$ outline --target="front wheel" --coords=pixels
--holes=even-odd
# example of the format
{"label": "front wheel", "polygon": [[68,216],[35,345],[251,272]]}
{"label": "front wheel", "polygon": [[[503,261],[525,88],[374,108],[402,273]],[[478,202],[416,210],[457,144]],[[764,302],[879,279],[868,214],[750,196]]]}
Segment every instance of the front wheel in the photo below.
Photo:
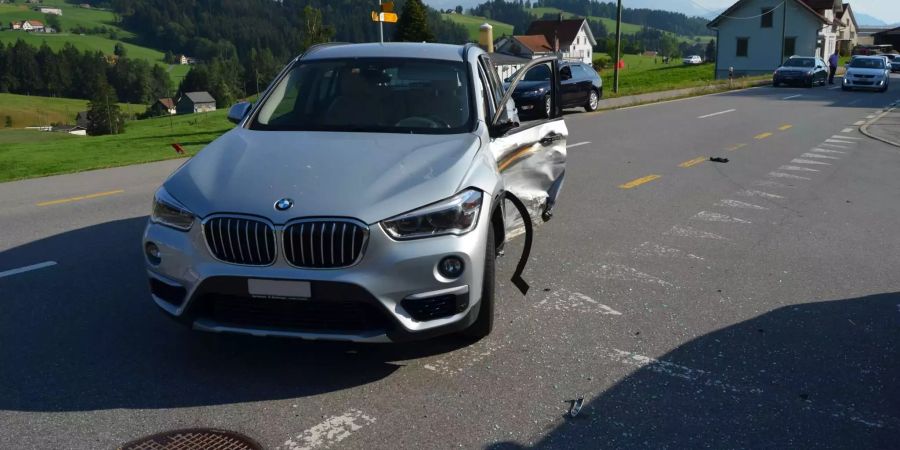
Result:
{"label": "front wheel", "polygon": [[550,118],[551,116],[552,110],[552,106],[551,99],[549,95],[544,96],[544,114],[546,118]]}
{"label": "front wheel", "polygon": [[585,108],[587,112],[592,112],[597,110],[599,105],[599,95],[597,90],[591,88],[589,95]]}
{"label": "front wheel", "polygon": [[463,336],[470,339],[479,340],[489,335],[493,329],[495,310],[495,266],[496,252],[494,230],[492,224],[488,224],[488,236],[486,242],[484,270],[478,316],[475,322],[468,328],[460,332]]}

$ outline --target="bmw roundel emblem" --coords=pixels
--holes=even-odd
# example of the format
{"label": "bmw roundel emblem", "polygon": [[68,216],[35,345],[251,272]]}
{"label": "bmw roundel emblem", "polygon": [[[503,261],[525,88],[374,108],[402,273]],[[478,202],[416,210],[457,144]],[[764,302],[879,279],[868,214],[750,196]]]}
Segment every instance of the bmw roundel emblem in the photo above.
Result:
{"label": "bmw roundel emblem", "polygon": [[285,211],[289,209],[293,206],[294,202],[290,199],[288,198],[284,198],[279,200],[274,204],[275,209],[279,211]]}

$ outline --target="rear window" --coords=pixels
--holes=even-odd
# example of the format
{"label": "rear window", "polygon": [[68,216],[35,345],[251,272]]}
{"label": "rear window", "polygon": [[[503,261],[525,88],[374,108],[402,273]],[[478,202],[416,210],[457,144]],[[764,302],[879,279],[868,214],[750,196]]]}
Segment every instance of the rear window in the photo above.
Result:
{"label": "rear window", "polygon": [[791,58],[786,61],[784,65],[788,67],[798,67],[811,68],[815,66],[815,60],[811,58]]}

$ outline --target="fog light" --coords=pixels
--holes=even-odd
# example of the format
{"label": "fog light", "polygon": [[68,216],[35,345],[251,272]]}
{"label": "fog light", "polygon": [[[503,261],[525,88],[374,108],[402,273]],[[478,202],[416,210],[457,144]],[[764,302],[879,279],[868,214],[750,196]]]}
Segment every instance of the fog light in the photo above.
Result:
{"label": "fog light", "polygon": [[145,253],[147,258],[150,263],[154,265],[158,265],[161,261],[161,254],[159,249],[157,245],[149,241],[145,246]]}
{"label": "fog light", "polygon": [[438,265],[438,272],[443,276],[449,279],[454,279],[459,277],[464,272],[464,263],[460,258],[453,256],[448,256],[441,260]]}

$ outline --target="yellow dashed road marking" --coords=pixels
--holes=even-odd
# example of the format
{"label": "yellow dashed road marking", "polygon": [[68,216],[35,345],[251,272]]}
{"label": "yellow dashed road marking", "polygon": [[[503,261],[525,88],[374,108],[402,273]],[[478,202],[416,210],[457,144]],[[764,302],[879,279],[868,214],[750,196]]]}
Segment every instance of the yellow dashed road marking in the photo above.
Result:
{"label": "yellow dashed road marking", "polygon": [[707,160],[707,158],[705,157],[699,157],[688,161],[686,161],[678,165],[679,167],[684,168],[688,168],[698,164]]}
{"label": "yellow dashed road marking", "polygon": [[726,148],[726,150],[730,151],[734,151],[747,146],[747,144],[741,143]]}
{"label": "yellow dashed road marking", "polygon": [[38,203],[35,205],[40,206],[48,206],[67,203],[90,199],[107,196],[118,194],[125,192],[124,190],[116,190],[110,191],[97,193],[74,197],[55,200]]}
{"label": "yellow dashed road marking", "polygon": [[767,132],[756,135],[754,138],[758,140],[764,139],[769,137],[773,135],[774,134],[770,132]]}
{"label": "yellow dashed road marking", "polygon": [[786,124],[779,127],[779,130],[784,131],[785,131],[789,129],[793,128],[793,126],[794,125]]}
{"label": "yellow dashed road marking", "polygon": [[624,189],[631,189],[641,185],[655,180],[661,178],[661,175],[651,175],[636,179],[624,184],[620,185],[619,188]]}

